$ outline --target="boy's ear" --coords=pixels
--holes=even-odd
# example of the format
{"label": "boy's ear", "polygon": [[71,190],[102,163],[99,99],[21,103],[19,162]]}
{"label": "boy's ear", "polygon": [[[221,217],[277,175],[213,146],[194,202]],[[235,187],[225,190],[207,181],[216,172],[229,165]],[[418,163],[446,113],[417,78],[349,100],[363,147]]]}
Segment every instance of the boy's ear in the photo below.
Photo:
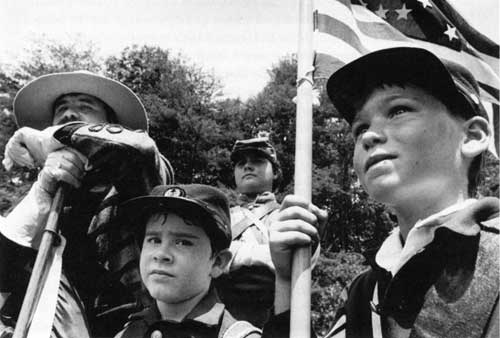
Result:
{"label": "boy's ear", "polygon": [[222,250],[216,255],[210,275],[212,278],[216,278],[226,271],[227,267],[231,261],[232,259],[232,253],[228,250],[230,249],[224,249],[226,250]]}
{"label": "boy's ear", "polygon": [[491,128],[487,120],[480,116],[475,116],[464,122],[463,126],[464,130],[465,136],[461,149],[462,155],[468,158],[474,158],[483,152],[487,150],[490,142],[490,138],[492,133]]}

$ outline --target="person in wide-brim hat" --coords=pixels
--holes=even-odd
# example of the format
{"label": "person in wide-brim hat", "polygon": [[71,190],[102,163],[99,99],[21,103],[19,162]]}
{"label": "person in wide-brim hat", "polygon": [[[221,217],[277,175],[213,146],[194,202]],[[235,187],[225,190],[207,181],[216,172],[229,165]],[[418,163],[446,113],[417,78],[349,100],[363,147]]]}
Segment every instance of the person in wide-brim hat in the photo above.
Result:
{"label": "person in wide-brim hat", "polygon": [[97,98],[107,104],[114,112],[118,123],[128,128],[147,130],[148,126],[145,108],[135,93],[129,88],[118,81],[85,71],[75,71],[49,74],[38,77],[19,90],[14,100],[14,113],[17,124],[21,127],[25,126],[37,129],[43,129],[52,125],[54,103],[60,97],[66,94],[76,93],[90,95]]}

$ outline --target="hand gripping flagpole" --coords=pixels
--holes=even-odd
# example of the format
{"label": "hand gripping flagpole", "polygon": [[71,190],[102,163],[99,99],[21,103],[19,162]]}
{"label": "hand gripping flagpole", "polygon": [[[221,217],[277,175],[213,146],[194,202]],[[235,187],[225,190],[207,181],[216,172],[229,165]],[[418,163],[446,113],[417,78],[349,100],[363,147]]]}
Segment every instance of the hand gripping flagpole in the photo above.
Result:
{"label": "hand gripping flagpole", "polygon": [[58,223],[60,213],[63,205],[65,194],[67,190],[67,185],[61,184],[57,189],[53,199],[42,238],[27,289],[16,325],[13,338],[22,338],[27,337],[29,329],[43,289],[54,250],[59,244]]}
{"label": "hand gripping flagpole", "polygon": [[[312,46],[313,34],[313,9],[312,0],[299,0],[299,31],[298,54],[297,108],[296,125],[295,168],[295,177],[294,194],[301,196],[311,201],[312,172],[312,78],[313,50]],[[290,338],[310,338],[311,278],[311,247],[307,246],[295,250],[292,263],[292,276]]]}

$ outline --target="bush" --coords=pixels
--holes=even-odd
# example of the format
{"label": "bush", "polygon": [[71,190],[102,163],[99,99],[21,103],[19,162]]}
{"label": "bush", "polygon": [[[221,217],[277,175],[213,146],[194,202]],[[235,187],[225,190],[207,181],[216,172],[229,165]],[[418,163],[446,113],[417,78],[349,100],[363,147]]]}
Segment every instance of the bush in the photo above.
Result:
{"label": "bush", "polygon": [[313,283],[312,286],[311,303],[312,311],[311,315],[314,327],[319,336],[323,336],[331,328],[336,311],[342,302],[341,293],[358,274],[367,269],[364,258],[361,254],[352,252],[340,252],[336,253],[326,252],[321,255],[312,274]]}

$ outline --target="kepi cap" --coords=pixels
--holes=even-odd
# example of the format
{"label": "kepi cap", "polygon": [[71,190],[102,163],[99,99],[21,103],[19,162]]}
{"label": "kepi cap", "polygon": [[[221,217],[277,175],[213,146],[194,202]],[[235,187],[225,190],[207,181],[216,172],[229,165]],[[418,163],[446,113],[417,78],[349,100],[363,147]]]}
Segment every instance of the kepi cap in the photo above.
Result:
{"label": "kepi cap", "polygon": [[43,75],[30,82],[18,91],[14,99],[13,108],[16,121],[19,127],[26,126],[41,130],[52,125],[53,115],[53,106],[56,99],[65,94],[78,93],[94,96],[104,102],[114,110],[119,124],[131,129],[138,129],[147,130],[148,126],[146,111],[141,101],[132,90],[118,81],[86,71],[75,71]]}
{"label": "kepi cap", "polygon": [[472,74],[465,68],[458,64],[441,60],[432,53],[422,48],[404,47],[398,47],[376,51],[365,55],[345,65],[330,76],[327,83],[327,93],[334,106],[344,119],[351,124],[356,114],[356,109],[353,103],[363,99],[362,95],[367,95],[371,89],[383,83],[403,84],[410,83],[425,90],[438,99],[450,109],[452,113],[463,112],[463,117],[469,118],[474,115],[486,116],[485,110],[480,101],[479,87]]}
{"label": "kepi cap", "polygon": [[276,151],[270,142],[268,136],[260,136],[255,138],[243,140],[237,140],[234,145],[230,157],[231,161],[233,165],[237,163],[240,158],[246,153],[253,152],[260,154],[266,158],[274,165],[278,168],[281,166],[277,158]]}
{"label": "kepi cap", "polygon": [[[228,248],[231,242],[231,228],[229,203],[225,195],[219,190],[210,186],[198,184],[191,184],[187,185],[163,185],[154,187],[149,195],[134,198],[124,202],[120,208],[120,213],[125,221],[123,224],[133,225],[129,220],[140,218],[145,223],[146,217],[155,213],[172,212],[182,216],[198,215],[200,220],[204,220],[203,224],[196,224],[203,228],[211,240],[219,250]],[[136,232],[140,231],[144,228],[145,224],[139,224],[139,228],[131,229]]]}

